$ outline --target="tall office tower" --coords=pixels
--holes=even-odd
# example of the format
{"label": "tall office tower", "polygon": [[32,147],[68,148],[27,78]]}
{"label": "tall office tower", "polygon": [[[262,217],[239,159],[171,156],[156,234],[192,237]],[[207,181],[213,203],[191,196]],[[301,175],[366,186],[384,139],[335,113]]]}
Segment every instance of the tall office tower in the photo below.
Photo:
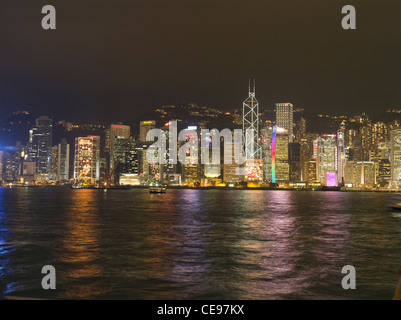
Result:
{"label": "tall office tower", "polygon": [[380,159],[378,163],[376,174],[376,178],[377,184],[381,187],[388,187],[391,179],[391,164],[389,160],[387,159]]}
{"label": "tall office tower", "polygon": [[106,129],[105,134],[105,150],[108,154],[109,166],[109,171],[113,171],[115,163],[113,162],[115,158],[114,151],[114,144],[116,140],[114,139],[118,138],[122,138],[127,139],[131,136],[130,130],[130,126],[124,125],[120,123],[116,124],[112,124]]}
{"label": "tall office tower", "polygon": [[35,125],[29,132],[29,142],[28,159],[36,162],[36,172],[43,174],[49,174],[51,170],[51,166],[50,159],[51,155],[52,139],[52,120],[46,116],[42,116],[38,118],[37,117]]}
{"label": "tall office tower", "polygon": [[376,183],[375,165],[374,162],[366,161],[360,161],[362,162],[357,162],[356,167],[356,186],[365,187],[373,187]]}
{"label": "tall office tower", "polygon": [[200,156],[200,152],[195,153],[194,151],[197,150],[199,151],[199,141],[195,135],[190,131],[197,131],[197,126],[190,126],[187,130],[186,137],[187,135],[187,143],[189,143],[188,149],[186,155],[185,164],[182,164],[182,180],[188,185],[193,185],[200,182],[202,174],[202,169],[201,162],[199,158]]}
{"label": "tall office tower", "polygon": [[69,175],[70,165],[70,146],[65,138],[63,138],[57,147],[58,156],[57,157],[57,174],[60,181],[68,181],[70,177]]}
{"label": "tall office tower", "polygon": [[110,171],[111,174],[113,175],[111,183],[115,184],[115,183],[119,181],[119,176],[124,173],[129,173],[126,170],[126,164],[128,160],[128,157],[134,145],[134,141],[132,137],[124,138],[126,137],[115,137],[113,144],[113,150],[110,161],[112,165]]}
{"label": "tall office tower", "polygon": [[260,144],[262,151],[263,174],[263,176],[264,181],[272,182],[270,181],[272,180],[271,173],[271,165],[272,157],[271,159],[272,145],[272,141],[273,127],[269,126],[267,126],[260,129]]}
{"label": "tall office tower", "polygon": [[170,132],[170,127],[176,120],[168,121],[161,129],[165,132],[166,143],[168,141],[168,147],[166,147],[165,158],[166,163],[162,165],[162,175],[161,180],[164,184],[175,185],[181,185],[181,163],[177,161],[174,161],[174,154],[173,156],[174,151],[178,154],[178,145],[175,145],[173,141],[170,141],[170,133],[174,134],[175,128]]}
{"label": "tall office tower", "polygon": [[294,142],[288,144],[288,150],[289,172],[289,178],[290,182],[301,182],[301,147],[300,143]]}
{"label": "tall office tower", "polygon": [[251,84],[249,81],[249,95],[247,99],[243,102],[243,133],[244,155],[244,159],[261,159],[261,149],[259,143],[259,105],[256,99],[255,94],[255,79],[253,85],[253,91],[251,91]]}
{"label": "tall office tower", "polygon": [[74,171],[74,178],[77,183],[88,184],[93,185],[99,180],[100,176],[101,167],[100,150],[100,136],[88,136],[86,137],[77,137],[75,140],[75,148]]}
{"label": "tall office tower", "polygon": [[344,184],[347,186],[356,186],[357,181],[356,174],[356,168],[357,162],[352,160],[349,161],[348,160],[344,168]]}
{"label": "tall office tower", "polygon": [[21,165],[23,158],[23,151],[22,146],[18,145],[14,147],[4,147],[2,151],[2,180],[11,183],[15,182],[19,182],[20,178],[21,170]]}
{"label": "tall office tower", "polygon": [[306,127],[307,123],[305,118],[301,117],[297,124],[296,139],[295,141],[300,144],[300,164],[301,176],[300,181],[304,182],[308,182],[308,167],[309,161],[312,155],[312,145],[311,134],[307,134]]}
{"label": "tall office tower", "polygon": [[391,153],[390,157],[391,169],[391,187],[393,188],[397,188],[401,187],[401,128],[396,128],[391,131],[390,140],[390,145]]}
{"label": "tall office tower", "polygon": [[[326,134],[317,139],[317,155],[316,159],[317,177],[318,182],[325,184],[326,177],[327,173],[325,172],[333,172],[337,172],[338,168],[338,160],[336,135],[330,134]],[[330,173],[330,177],[332,174]]]}
{"label": "tall office tower", "polygon": [[388,129],[387,125],[383,122],[377,122],[372,125],[372,145],[374,148],[375,149],[378,147],[379,143],[383,142],[388,141],[389,136],[388,133]]}
{"label": "tall office tower", "polygon": [[301,181],[304,182],[316,182],[316,175],[311,181],[309,172],[310,160],[312,159],[316,160],[317,150],[317,142],[315,145],[314,141],[317,139],[318,135],[317,134],[307,133],[305,138],[302,138],[299,142],[301,146]]}
{"label": "tall office tower", "polygon": [[140,172],[140,153],[135,143],[133,143],[130,149],[126,155],[126,159],[124,165],[124,173],[130,174],[134,174],[139,176]]}
{"label": "tall office tower", "polygon": [[156,125],[156,123],[154,120],[150,120],[148,121],[144,121],[140,122],[140,128],[139,141],[144,142],[146,142],[146,136],[149,130],[154,129]]}
{"label": "tall office tower", "polygon": [[390,159],[391,150],[390,149],[390,141],[383,141],[378,144],[378,150],[379,158],[382,159]]}
{"label": "tall office tower", "polygon": [[[204,163],[204,176],[207,180],[206,181],[214,183],[217,178],[221,176],[221,163],[225,161],[221,156],[221,152],[220,145],[224,145],[219,139],[218,143],[212,143],[212,137],[210,132],[205,134],[201,134],[201,138],[205,143],[203,151],[208,151],[208,163]],[[213,153],[218,153],[220,157],[220,163],[213,163]]]}
{"label": "tall office tower", "polygon": [[141,142],[137,141],[135,145],[135,150],[137,151],[138,163],[138,172],[142,182],[145,184],[148,182],[149,176],[149,164],[147,160],[146,153],[147,149],[154,143],[152,142]]}
{"label": "tall office tower", "polygon": [[131,134],[130,131],[130,126],[124,125],[120,123],[116,124],[113,124],[109,125],[107,129],[105,131],[105,151],[107,152],[111,152],[114,139],[119,137],[122,138],[129,138]]}
{"label": "tall office tower", "polygon": [[58,146],[54,146],[51,148],[50,165],[50,180],[58,180],[57,169],[57,164],[58,150]]}
{"label": "tall office tower", "polygon": [[141,185],[140,170],[140,148],[138,148],[136,144],[133,140],[129,150],[125,155],[125,160],[122,164],[121,172],[119,176],[119,185]]}
{"label": "tall office tower", "polygon": [[362,119],[362,125],[360,129],[361,147],[361,160],[366,162],[369,158],[369,151],[372,150],[372,124],[371,122],[365,114],[363,114]]}
{"label": "tall office tower", "polygon": [[347,129],[345,133],[345,141],[346,145],[352,148],[356,145],[357,141],[356,142],[358,134],[357,130],[353,129]]}
{"label": "tall office tower", "polygon": [[289,182],[289,171],[288,152],[288,148],[289,140],[287,131],[283,128],[279,128],[276,126],[274,126],[272,136],[272,183],[285,182]]}
{"label": "tall office tower", "polygon": [[307,181],[309,183],[313,183],[317,182],[317,175],[316,164],[316,160],[315,158],[311,158],[308,162],[308,168],[307,174],[308,172]]}
{"label": "tall office tower", "polygon": [[344,132],[340,131],[337,134],[337,144],[338,164],[338,183],[341,185],[345,184],[344,183],[344,170],[346,162],[345,144],[344,139]]}
{"label": "tall office tower", "polygon": [[[224,161],[227,162],[229,158],[230,160],[231,158],[231,164],[227,163],[223,164],[223,180],[225,183],[232,184],[238,183],[242,181],[243,179],[243,175],[240,175],[240,165],[235,162],[235,152],[237,152],[242,155],[241,151],[241,147],[234,144],[234,142],[231,142],[232,147],[230,151],[228,149],[224,149]],[[239,148],[236,151],[235,148]],[[229,144],[228,141],[227,144]]]}
{"label": "tall office tower", "polygon": [[276,106],[276,126],[279,128],[283,128],[288,132],[288,136],[289,142],[293,142],[293,105],[290,103],[277,103]]}
{"label": "tall office tower", "polygon": [[307,135],[306,128],[306,119],[302,117],[301,117],[299,121],[297,123],[296,128],[297,126],[296,137],[296,142],[301,142],[301,140],[305,139]]}

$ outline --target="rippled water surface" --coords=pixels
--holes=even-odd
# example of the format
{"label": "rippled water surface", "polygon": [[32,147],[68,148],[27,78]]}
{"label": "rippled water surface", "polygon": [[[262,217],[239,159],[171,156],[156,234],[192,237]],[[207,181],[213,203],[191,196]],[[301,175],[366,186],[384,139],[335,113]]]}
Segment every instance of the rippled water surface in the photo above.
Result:
{"label": "rippled water surface", "polygon": [[[84,190],[54,187],[50,188],[28,188],[0,189],[0,294],[40,298],[83,299],[392,299],[397,283],[397,269],[401,261],[401,214],[386,208],[390,196],[385,193],[366,193],[240,190],[168,190],[166,194],[151,194],[145,189],[119,190]],[[43,265],[53,265],[57,272],[57,290],[42,290],[41,285]],[[353,265],[356,269],[356,290],[344,290],[340,283],[345,275],[340,272],[344,265]]]}

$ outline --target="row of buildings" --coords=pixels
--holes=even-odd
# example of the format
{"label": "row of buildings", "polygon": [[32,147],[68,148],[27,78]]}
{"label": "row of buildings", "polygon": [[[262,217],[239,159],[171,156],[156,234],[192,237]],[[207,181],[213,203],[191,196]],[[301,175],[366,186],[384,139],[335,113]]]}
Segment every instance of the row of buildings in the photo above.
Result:
{"label": "row of buildings", "polygon": [[[149,130],[156,128],[156,120],[141,121],[138,132],[132,132],[131,127],[120,123],[111,124],[106,128],[104,142],[99,135],[76,137],[73,146],[64,139],[53,146],[52,135],[53,120],[45,116],[38,118],[29,133],[29,140],[26,145],[4,148],[0,152],[0,179],[5,183],[26,184],[72,182],[79,185],[105,186],[112,185],[142,185],[159,184],[195,186],[233,186],[246,184],[250,186],[309,187],[317,186],[359,188],[392,188],[396,189],[401,187],[401,128],[396,121],[388,123],[371,121],[367,115],[358,116],[352,125],[344,120],[335,132],[324,134],[311,133],[307,131],[307,121],[302,117],[295,122],[293,105],[289,103],[278,103],[275,108],[276,116],[275,121],[261,122],[259,118],[260,111],[255,92],[255,86],[250,85],[248,98],[243,102],[242,119],[242,144],[239,151],[245,160],[243,164],[237,164],[234,160],[233,151],[237,146],[233,143],[227,149],[227,141],[219,140],[220,163],[200,163],[200,152],[193,154],[192,149],[200,150],[201,139],[191,139],[191,133],[201,137],[201,129],[210,129],[201,124],[188,126],[184,123],[180,123],[180,129],[188,130],[187,141],[180,141],[176,147],[178,152],[185,142],[192,141],[187,147],[185,163],[151,163],[145,152],[155,141],[147,141],[146,136]],[[159,126],[168,136],[170,122],[175,119],[166,119],[165,125]],[[164,156],[155,153],[155,157],[168,157],[172,150],[169,145]],[[232,163],[227,164],[224,160],[231,157]],[[210,144],[211,149],[217,147]]]}

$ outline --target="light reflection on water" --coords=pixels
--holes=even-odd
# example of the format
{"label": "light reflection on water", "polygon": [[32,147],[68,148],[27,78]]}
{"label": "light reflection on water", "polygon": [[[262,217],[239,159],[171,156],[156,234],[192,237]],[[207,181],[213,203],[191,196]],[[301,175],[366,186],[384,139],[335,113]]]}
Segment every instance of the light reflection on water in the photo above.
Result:
{"label": "light reflection on water", "polygon": [[[147,190],[75,190],[64,188],[19,188],[15,189],[0,189],[0,269],[2,293],[33,297],[76,299],[114,298],[119,299],[392,299],[397,282],[397,269],[401,261],[401,219],[386,208],[388,195],[383,193],[362,193],[238,190],[170,190],[165,194],[149,194]],[[41,267],[47,264],[55,266],[57,273],[57,289],[53,291],[41,290]],[[343,290],[341,286],[341,268],[348,264],[355,265],[357,272],[357,290]]]}

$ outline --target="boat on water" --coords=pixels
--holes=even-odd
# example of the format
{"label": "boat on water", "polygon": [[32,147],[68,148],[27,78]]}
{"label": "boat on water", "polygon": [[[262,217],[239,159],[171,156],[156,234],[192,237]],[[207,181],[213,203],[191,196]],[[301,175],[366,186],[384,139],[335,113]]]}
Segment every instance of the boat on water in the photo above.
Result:
{"label": "boat on water", "polygon": [[84,186],[80,185],[72,185],[71,188],[74,189],[81,189],[86,188]]}
{"label": "boat on water", "polygon": [[152,193],[166,193],[167,188],[166,187],[156,186],[153,186],[149,187],[149,192]]}
{"label": "boat on water", "polygon": [[394,196],[393,196],[390,202],[387,206],[388,206],[388,208],[395,210],[401,210],[401,195],[396,195]]}
{"label": "boat on water", "polygon": [[392,203],[394,204],[390,204],[389,207],[390,208],[396,210],[400,210],[401,212],[401,203]]}

